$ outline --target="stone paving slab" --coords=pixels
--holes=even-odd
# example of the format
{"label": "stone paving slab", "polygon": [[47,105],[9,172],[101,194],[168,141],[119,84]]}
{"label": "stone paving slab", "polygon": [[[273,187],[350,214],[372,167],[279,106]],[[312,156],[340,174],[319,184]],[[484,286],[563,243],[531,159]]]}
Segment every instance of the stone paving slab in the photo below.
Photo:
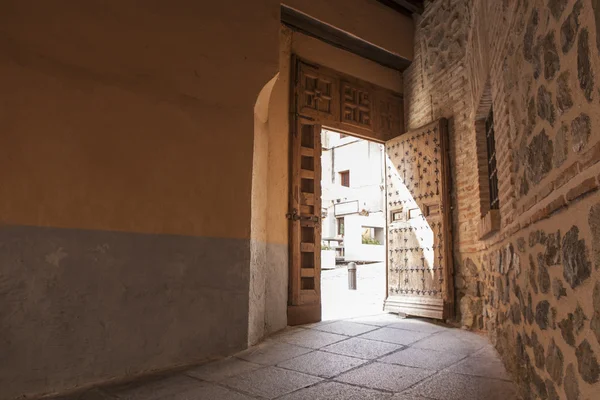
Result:
{"label": "stone paving slab", "polygon": [[378,328],[376,326],[347,321],[337,321],[330,324],[315,327],[315,329],[331,333],[349,336],[354,336],[366,333],[374,330]]}
{"label": "stone paving slab", "polygon": [[387,327],[384,327],[377,330],[369,332],[359,336],[361,338],[403,345],[409,345],[431,335],[431,333],[420,332],[405,330],[395,329]]}
{"label": "stone paving slab", "polygon": [[325,351],[348,356],[366,359],[375,359],[387,354],[398,350],[402,348],[402,346],[394,344],[354,337],[344,341],[328,346],[322,349]]}
{"label": "stone paving slab", "polygon": [[274,341],[267,341],[237,354],[236,357],[254,363],[264,365],[274,365],[278,363],[307,353],[311,351],[310,349],[286,343],[282,343]]}
{"label": "stone paving slab", "polygon": [[347,339],[347,336],[335,334],[327,332],[323,332],[315,329],[316,330],[304,330],[292,333],[288,335],[283,335],[278,337],[277,340],[298,346],[315,349],[319,349],[328,345]]}
{"label": "stone paving slab", "polygon": [[400,392],[427,378],[437,371],[396,365],[391,365],[375,362],[343,374],[336,378],[337,381],[364,386],[369,388],[389,391],[394,392]]}
{"label": "stone paving slab", "polygon": [[315,351],[278,364],[279,368],[280,367],[321,377],[330,378],[363,364],[368,361],[362,359],[350,357],[322,351]]}
{"label": "stone paving slab", "polygon": [[430,336],[414,344],[413,347],[440,351],[444,352],[444,351],[461,354],[468,355],[472,354],[482,349],[487,343],[482,342],[477,334],[466,335],[468,336],[448,330]]}
{"label": "stone paving slab", "polygon": [[314,386],[300,390],[291,394],[282,397],[281,400],[366,400],[391,399],[391,394],[385,393],[378,391],[349,385],[337,382],[325,382]]}
{"label": "stone paving slab", "polygon": [[439,332],[446,330],[447,328],[443,326],[432,323],[426,322],[420,319],[405,318],[407,319],[400,319],[386,326],[389,328],[400,329],[412,331],[432,333]]}
{"label": "stone paving slab", "polygon": [[384,313],[386,314],[380,314],[365,316],[361,316],[349,319],[348,321],[354,322],[381,327],[391,325],[403,319],[394,314],[390,314]]}
{"label": "stone paving slab", "polygon": [[297,390],[320,382],[322,379],[310,375],[275,367],[268,367],[253,371],[230,378],[224,381],[223,384],[240,391],[264,398],[270,399],[274,399]]}
{"label": "stone paving slab", "polygon": [[467,358],[448,369],[448,372],[484,377],[506,380],[510,380],[503,364],[499,359],[485,356],[478,356],[474,355]]}
{"label": "stone paving slab", "polygon": [[403,394],[421,396],[437,400],[518,400],[512,383],[508,381],[457,374],[446,372],[441,373],[419,384]]}
{"label": "stone paving slab", "polygon": [[440,370],[445,368],[462,360],[465,356],[460,354],[448,352],[443,352],[427,349],[413,348],[404,349],[384,357],[379,360],[384,363],[394,364],[435,370]]}

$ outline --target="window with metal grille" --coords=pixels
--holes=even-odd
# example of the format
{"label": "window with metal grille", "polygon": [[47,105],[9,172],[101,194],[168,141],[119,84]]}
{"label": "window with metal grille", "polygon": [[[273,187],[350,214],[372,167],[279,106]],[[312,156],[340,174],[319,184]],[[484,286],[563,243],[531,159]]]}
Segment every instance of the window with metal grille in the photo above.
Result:
{"label": "window with metal grille", "polygon": [[493,111],[492,108],[485,122],[485,128],[487,147],[488,175],[489,181],[490,205],[490,209],[499,209],[498,173],[497,168],[494,127]]}
{"label": "window with metal grille", "polygon": [[340,172],[340,179],[341,185],[346,187],[350,187],[350,172],[348,171],[342,171],[344,172]]}

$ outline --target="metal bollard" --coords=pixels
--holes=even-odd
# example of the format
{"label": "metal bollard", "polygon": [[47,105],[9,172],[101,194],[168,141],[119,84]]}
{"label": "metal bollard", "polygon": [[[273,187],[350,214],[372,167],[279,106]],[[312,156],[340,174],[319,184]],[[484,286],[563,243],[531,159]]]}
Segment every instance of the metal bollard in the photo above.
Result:
{"label": "metal bollard", "polygon": [[356,263],[352,262],[350,262],[347,267],[348,273],[348,289],[351,290],[356,290],[357,288],[357,268]]}

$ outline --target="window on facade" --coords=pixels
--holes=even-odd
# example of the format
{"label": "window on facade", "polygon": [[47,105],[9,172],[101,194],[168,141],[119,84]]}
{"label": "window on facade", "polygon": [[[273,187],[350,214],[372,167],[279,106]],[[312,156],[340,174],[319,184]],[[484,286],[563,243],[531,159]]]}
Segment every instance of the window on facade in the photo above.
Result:
{"label": "window on facade", "polygon": [[350,187],[350,172],[348,171],[342,171],[344,172],[340,172],[340,179],[341,185],[346,187]]}
{"label": "window on facade", "polygon": [[489,181],[490,205],[490,209],[499,209],[498,173],[497,168],[495,140],[494,129],[493,110],[491,110],[485,122],[485,128],[487,147],[488,175]]}
{"label": "window on facade", "polygon": [[342,217],[338,218],[336,218],[337,224],[337,233],[339,236],[343,236],[344,234],[345,225],[344,222],[344,218]]}
{"label": "window on facade", "polygon": [[362,226],[362,244],[380,245],[384,242],[384,237],[383,228],[375,227],[368,227]]}

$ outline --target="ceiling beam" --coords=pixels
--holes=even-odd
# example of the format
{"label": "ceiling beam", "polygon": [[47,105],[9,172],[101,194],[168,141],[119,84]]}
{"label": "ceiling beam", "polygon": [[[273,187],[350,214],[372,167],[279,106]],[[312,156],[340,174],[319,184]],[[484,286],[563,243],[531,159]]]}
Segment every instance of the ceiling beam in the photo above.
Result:
{"label": "ceiling beam", "polygon": [[281,5],[281,22],[292,29],[307,35],[318,39],[324,42],[352,53],[375,62],[386,67],[401,71],[403,71],[410,66],[411,61],[398,55],[381,48],[339,29],[315,19],[306,14],[284,5]]}
{"label": "ceiling beam", "polygon": [[376,0],[379,2],[391,8],[400,13],[410,16],[413,14],[422,14],[424,10],[423,0]]}

